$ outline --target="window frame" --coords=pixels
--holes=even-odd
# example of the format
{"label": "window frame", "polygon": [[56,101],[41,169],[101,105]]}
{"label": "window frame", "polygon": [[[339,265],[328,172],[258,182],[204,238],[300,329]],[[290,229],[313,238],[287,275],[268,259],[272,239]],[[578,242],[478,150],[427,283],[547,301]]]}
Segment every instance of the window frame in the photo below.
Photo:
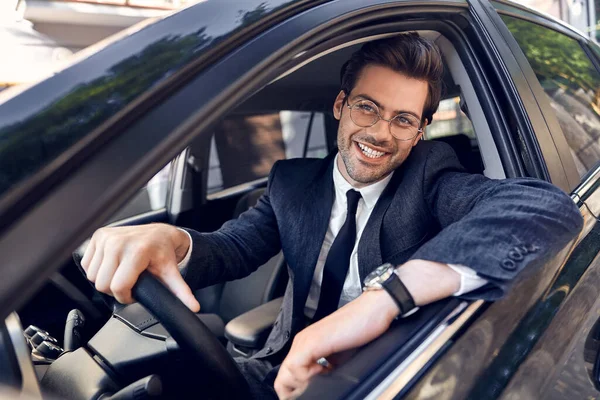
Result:
{"label": "window frame", "polygon": [[[573,42],[579,45],[584,54],[588,59],[600,77],[600,62],[594,55],[592,49],[590,49],[590,41],[576,34],[572,31],[563,28],[561,25],[557,24],[543,23],[541,18],[526,18],[521,16],[521,14],[513,13],[499,13],[499,15],[505,15],[512,18],[534,24],[542,28],[546,29],[573,40]],[[591,175],[595,173],[593,172],[600,167],[600,157],[591,167],[587,169],[586,173],[580,176],[579,184],[583,182]],[[564,132],[560,124],[558,125],[564,137]],[[554,29],[557,27],[561,27],[563,29]],[[570,144],[568,148],[572,149]]]}
{"label": "window frame", "polygon": [[[562,129],[546,95],[529,62],[512,34],[502,21],[504,27],[510,34],[516,45],[516,49],[512,52],[518,57],[522,57],[526,64],[527,68],[535,79],[532,89],[536,92],[536,100],[541,106],[544,117],[549,127],[554,127],[551,133],[553,141],[562,163],[564,170],[568,175],[569,186],[567,191],[570,192],[576,188],[600,165],[600,161],[584,175],[580,176],[576,169],[574,160]],[[600,71],[597,60],[591,57],[589,53],[592,50],[588,48],[590,41],[572,28],[561,21],[548,19],[546,16],[524,6],[503,0],[495,0],[491,2],[499,16],[506,16],[529,22],[564,35],[576,41],[588,57],[599,73]],[[563,190],[567,189],[559,185]]]}

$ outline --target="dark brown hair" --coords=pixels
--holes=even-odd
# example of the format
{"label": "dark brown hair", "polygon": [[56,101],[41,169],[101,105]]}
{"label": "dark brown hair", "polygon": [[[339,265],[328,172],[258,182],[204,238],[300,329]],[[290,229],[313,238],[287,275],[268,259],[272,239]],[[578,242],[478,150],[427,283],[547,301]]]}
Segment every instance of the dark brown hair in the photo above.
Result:
{"label": "dark brown hair", "polygon": [[363,68],[368,65],[377,65],[389,68],[412,78],[428,82],[428,95],[424,107],[422,119],[431,122],[433,113],[437,110],[441,96],[441,91],[443,71],[443,62],[439,50],[435,44],[429,40],[421,37],[415,31],[389,38],[377,40],[365,43],[341,68],[341,88],[348,96],[354,87]]}

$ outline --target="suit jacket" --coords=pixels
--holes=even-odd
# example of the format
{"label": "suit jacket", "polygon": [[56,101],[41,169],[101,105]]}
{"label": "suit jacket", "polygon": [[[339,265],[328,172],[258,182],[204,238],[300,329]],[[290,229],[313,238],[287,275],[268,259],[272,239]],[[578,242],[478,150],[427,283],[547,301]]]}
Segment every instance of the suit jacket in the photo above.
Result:
{"label": "suit jacket", "polygon": [[[510,282],[526,265],[557,253],[582,229],[582,217],[570,197],[549,183],[534,179],[491,180],[483,176],[465,173],[451,147],[440,142],[420,142],[397,170],[379,199],[364,229],[358,249],[359,272],[362,279],[371,271],[384,262],[400,265],[412,258],[469,266],[490,283],[463,297],[496,300],[504,293]],[[193,289],[247,276],[282,249],[288,265],[290,279],[279,315],[265,346],[255,357],[271,356],[282,350],[293,336],[304,327],[304,308],[317,260],[329,222],[334,196],[332,170],[335,156],[324,159],[295,159],[280,161],[273,166],[265,193],[254,207],[213,233],[199,233],[192,231],[193,249],[185,279]]]}

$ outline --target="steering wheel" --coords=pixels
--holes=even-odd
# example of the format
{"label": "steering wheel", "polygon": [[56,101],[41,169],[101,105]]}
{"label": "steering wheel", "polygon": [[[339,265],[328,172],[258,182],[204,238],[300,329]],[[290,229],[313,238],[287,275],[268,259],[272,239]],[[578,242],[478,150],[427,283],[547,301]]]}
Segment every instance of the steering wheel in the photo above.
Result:
{"label": "steering wheel", "polygon": [[132,296],[160,321],[182,350],[197,360],[202,367],[204,373],[209,381],[217,383],[222,397],[228,399],[247,398],[250,393],[248,383],[229,354],[218,340],[202,321],[159,281],[148,272],[144,270],[132,290]]}

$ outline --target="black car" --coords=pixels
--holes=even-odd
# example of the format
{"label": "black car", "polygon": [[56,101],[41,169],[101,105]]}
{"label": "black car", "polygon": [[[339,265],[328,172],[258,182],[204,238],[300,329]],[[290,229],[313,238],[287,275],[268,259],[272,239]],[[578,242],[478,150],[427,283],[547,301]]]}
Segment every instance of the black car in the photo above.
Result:
{"label": "black car", "polygon": [[380,338],[348,355],[346,362],[330,373],[315,377],[302,398],[391,399],[488,399],[493,398],[588,399],[600,397],[600,231],[597,224],[600,207],[600,48],[581,34],[551,18],[506,1],[464,0],[215,1],[207,0],[156,21],[140,25],[77,55],[73,65],[34,86],[10,89],[0,93],[0,316],[5,322],[0,331],[0,383],[24,395],[82,399],[139,394],[203,398],[203,391],[194,379],[201,373],[222,385],[223,398],[231,398],[244,385],[229,356],[250,356],[264,343],[288,280],[283,254],[276,257],[247,278],[197,291],[203,314],[198,319],[152,278],[143,278],[134,293],[141,304],[124,307],[95,292],[79,270],[72,254],[100,226],[165,222],[211,232],[253,205],[264,189],[271,165],[280,158],[323,157],[335,150],[337,127],[331,108],[339,87],[339,67],[365,41],[414,30],[436,42],[446,65],[443,100],[425,139],[450,143],[467,170],[494,178],[530,176],[549,181],[571,194],[586,222],[578,239],[539,268],[524,270],[504,299],[491,303],[451,298],[432,304],[394,325]]}

